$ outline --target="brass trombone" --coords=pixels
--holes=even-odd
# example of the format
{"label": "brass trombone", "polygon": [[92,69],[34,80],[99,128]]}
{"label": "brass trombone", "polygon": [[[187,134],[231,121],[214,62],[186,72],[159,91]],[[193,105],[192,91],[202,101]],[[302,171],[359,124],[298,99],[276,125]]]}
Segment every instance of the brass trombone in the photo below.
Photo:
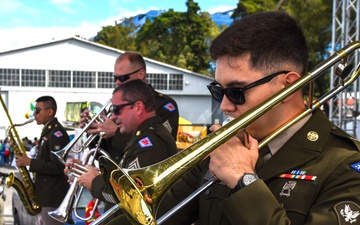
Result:
{"label": "brass trombone", "polygon": [[[239,131],[244,129],[264,114],[279,104],[285,99],[308,84],[316,79],[328,69],[340,61],[345,59],[349,54],[360,47],[360,41],[356,41],[343,48],[318,65],[318,66],[258,106],[248,111],[241,116],[237,118],[175,155],[163,161],[148,167],[137,169],[125,169],[118,167],[116,163],[108,159],[104,159],[102,163],[104,167],[117,166],[117,169],[110,173],[109,180],[119,201],[118,205],[124,212],[132,224],[156,224],[155,216],[159,204],[166,191],[180,178],[188,171],[194,167],[205,158],[213,151],[228,140],[236,135]],[[358,64],[350,77],[340,83],[338,87],[332,90],[318,101],[308,105],[308,109],[303,112],[273,133],[265,140],[270,140],[301,119],[318,108],[325,102],[341,91],[357,79],[360,73],[360,64]],[[340,75],[343,80],[346,75]],[[264,141],[259,148],[266,144]]]}

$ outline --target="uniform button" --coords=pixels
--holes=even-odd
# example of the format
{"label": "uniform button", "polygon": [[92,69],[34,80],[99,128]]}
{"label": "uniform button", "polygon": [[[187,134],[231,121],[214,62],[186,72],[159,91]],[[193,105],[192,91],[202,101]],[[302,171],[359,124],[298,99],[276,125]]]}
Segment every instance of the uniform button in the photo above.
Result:
{"label": "uniform button", "polygon": [[210,190],[208,188],[205,192],[205,194],[207,197],[210,193]]}

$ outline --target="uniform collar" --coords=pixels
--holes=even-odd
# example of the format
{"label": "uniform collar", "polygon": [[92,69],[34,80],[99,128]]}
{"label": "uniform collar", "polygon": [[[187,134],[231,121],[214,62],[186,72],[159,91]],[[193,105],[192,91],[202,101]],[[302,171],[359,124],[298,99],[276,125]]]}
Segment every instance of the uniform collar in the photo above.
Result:
{"label": "uniform collar", "polygon": [[258,172],[259,177],[265,180],[269,179],[280,174],[285,173],[304,164],[320,155],[334,126],[326,117],[321,110],[316,110],[307,122],[289,138],[286,142],[276,153]]}
{"label": "uniform collar", "polygon": [[311,115],[310,113],[309,115],[308,115],[287,129],[277,137],[268,143],[268,146],[272,155],[274,155],[290,138],[302,127],[303,127],[306,122],[310,119]]}

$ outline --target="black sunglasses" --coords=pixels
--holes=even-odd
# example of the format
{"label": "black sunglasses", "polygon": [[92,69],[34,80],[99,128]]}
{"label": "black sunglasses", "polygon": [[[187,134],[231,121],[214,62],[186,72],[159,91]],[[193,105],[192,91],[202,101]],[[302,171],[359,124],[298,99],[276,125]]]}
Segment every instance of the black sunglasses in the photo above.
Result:
{"label": "black sunglasses", "polygon": [[216,81],[214,81],[208,85],[207,86],[211,94],[216,101],[220,103],[222,102],[224,94],[226,95],[230,102],[237,105],[241,105],[245,103],[245,100],[244,91],[254,87],[268,82],[278,75],[283,74],[289,73],[291,71],[281,71],[274,73],[264,77],[244,87],[240,88],[236,87],[226,88],[221,87]]}
{"label": "black sunglasses", "polygon": [[34,113],[35,114],[39,114],[41,110],[50,109],[48,108],[41,108],[43,109],[39,108],[35,108]]}
{"label": "black sunglasses", "polygon": [[131,105],[133,105],[137,102],[128,102],[130,103],[126,103],[117,105],[112,105],[110,109],[110,110],[113,114],[117,115],[117,116],[121,114],[121,110],[122,111],[124,107]]}
{"label": "black sunglasses", "polygon": [[145,68],[141,68],[137,70],[127,74],[121,75],[113,75],[115,83],[118,79],[120,82],[125,82],[126,80],[130,79],[130,75],[134,74],[138,72],[143,69]]}

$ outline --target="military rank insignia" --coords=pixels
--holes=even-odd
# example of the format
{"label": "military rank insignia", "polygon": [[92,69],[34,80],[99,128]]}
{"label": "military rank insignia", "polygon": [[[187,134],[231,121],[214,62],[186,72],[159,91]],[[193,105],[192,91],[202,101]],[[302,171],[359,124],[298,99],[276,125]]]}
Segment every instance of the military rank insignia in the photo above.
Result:
{"label": "military rank insignia", "polygon": [[166,104],[162,107],[164,108],[171,112],[172,112],[177,108],[170,102]]}
{"label": "military rank insignia", "polygon": [[282,188],[282,189],[279,195],[282,197],[288,197],[290,196],[290,192],[294,189],[297,183],[296,181],[287,181]]}
{"label": "military rank insignia", "polygon": [[153,146],[153,145],[150,139],[148,138],[150,137],[146,137],[138,141],[139,144],[141,148],[145,148]]}
{"label": "military rank insignia", "polygon": [[64,135],[62,133],[61,131],[56,131],[55,133],[54,131],[54,136],[56,136],[58,138]]}

